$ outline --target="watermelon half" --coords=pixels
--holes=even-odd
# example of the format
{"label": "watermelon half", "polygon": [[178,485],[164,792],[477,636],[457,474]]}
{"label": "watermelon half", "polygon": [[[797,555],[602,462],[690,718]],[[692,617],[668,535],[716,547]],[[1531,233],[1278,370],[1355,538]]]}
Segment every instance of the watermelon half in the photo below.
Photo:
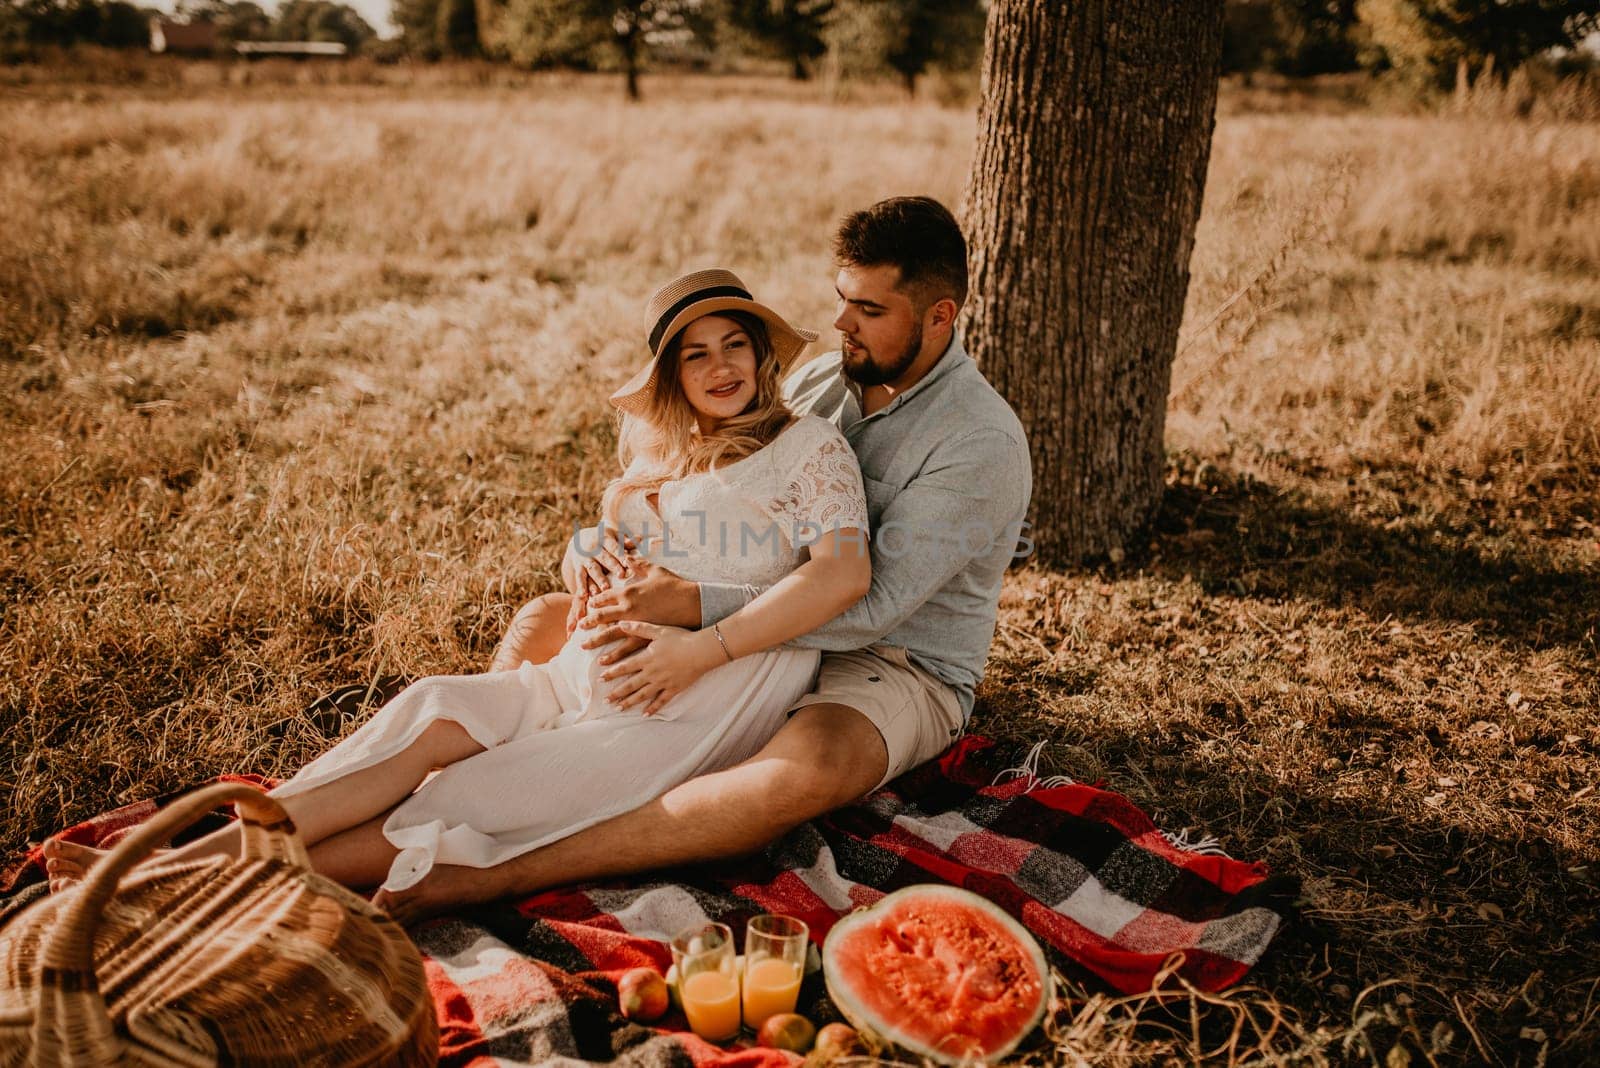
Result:
{"label": "watermelon half", "polygon": [[830,931],[823,946],[823,968],[827,991],[842,1014],[860,1031],[919,1056],[950,1064],[997,1060],[1008,1054],[1039,1025],[1050,1000],[1051,978],[1045,955],[1031,934],[1005,911],[976,894],[944,884],[910,886],[840,920]]}

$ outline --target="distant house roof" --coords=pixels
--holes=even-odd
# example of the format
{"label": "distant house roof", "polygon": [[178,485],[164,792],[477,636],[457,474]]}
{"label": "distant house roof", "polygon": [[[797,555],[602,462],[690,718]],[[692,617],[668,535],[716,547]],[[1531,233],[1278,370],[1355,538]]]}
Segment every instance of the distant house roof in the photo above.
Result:
{"label": "distant house roof", "polygon": [[241,42],[235,45],[235,50],[240,54],[246,56],[308,56],[341,57],[347,53],[347,45],[337,42],[316,42],[300,41],[286,42],[273,41],[269,42]]}
{"label": "distant house roof", "polygon": [[216,50],[218,43],[218,32],[215,24],[205,21],[182,23],[157,16],[150,20],[150,48],[152,52],[197,53],[210,53]]}

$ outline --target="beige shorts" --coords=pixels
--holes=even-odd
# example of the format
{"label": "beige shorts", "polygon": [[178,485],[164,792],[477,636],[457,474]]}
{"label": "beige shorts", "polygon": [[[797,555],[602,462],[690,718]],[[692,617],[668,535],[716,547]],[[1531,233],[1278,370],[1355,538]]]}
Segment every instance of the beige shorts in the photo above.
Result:
{"label": "beige shorts", "polygon": [[888,752],[888,770],[880,784],[939,755],[961,734],[964,718],[956,693],[938,678],[911,663],[905,649],[882,643],[858,650],[823,654],[815,688],[794,705],[790,714],[806,706],[823,703],[842,705],[859,711],[871,721],[882,736]]}

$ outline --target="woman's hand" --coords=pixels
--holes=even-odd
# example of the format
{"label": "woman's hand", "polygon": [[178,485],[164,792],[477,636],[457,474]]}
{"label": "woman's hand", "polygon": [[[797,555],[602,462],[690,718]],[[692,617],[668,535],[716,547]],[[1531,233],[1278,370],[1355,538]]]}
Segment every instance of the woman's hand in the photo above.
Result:
{"label": "woman's hand", "polygon": [[585,575],[577,581],[577,587],[569,601],[569,610],[565,623],[565,636],[570,639],[576,631],[587,612],[590,597],[594,591],[590,579]]}
{"label": "woman's hand", "polygon": [[[623,585],[642,573],[640,567],[649,565],[637,553],[637,544],[630,536],[619,539],[610,528],[595,528],[596,546],[592,551],[579,551],[582,531],[570,542],[561,567],[572,597],[566,622],[566,637],[571,638],[579,629],[593,625],[592,621],[587,622],[593,598],[610,589]],[[623,650],[624,654],[641,646],[642,642],[627,644]],[[606,642],[591,640],[585,643],[586,649]],[[601,661],[609,663],[614,657]]]}
{"label": "woman's hand", "polygon": [[[602,526],[578,531],[569,542],[562,564],[562,575],[574,597],[585,597],[584,583],[588,583],[588,594],[603,590],[631,576],[637,544],[633,538],[620,536],[616,530]],[[586,534],[593,538],[592,545],[583,541]]]}
{"label": "woman's hand", "polygon": [[[666,568],[647,559],[629,554],[627,558],[629,565],[629,580],[600,590],[592,595],[588,613],[580,625],[581,629],[601,628],[625,619],[645,619],[651,622],[683,627],[699,627],[701,620],[699,584],[681,578]],[[615,639],[615,633],[608,633],[583,643],[588,649]]]}
{"label": "woman's hand", "polygon": [[694,631],[623,619],[614,625],[629,636],[649,643],[602,674],[601,680],[617,682],[607,698],[617,708],[639,707],[645,716],[653,715],[670,700],[685,690],[708,671],[729,661],[711,631]]}

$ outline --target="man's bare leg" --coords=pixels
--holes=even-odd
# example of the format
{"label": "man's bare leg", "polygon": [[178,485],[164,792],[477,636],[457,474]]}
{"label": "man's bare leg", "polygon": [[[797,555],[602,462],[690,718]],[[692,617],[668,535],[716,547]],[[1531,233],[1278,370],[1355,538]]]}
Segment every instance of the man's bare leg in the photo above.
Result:
{"label": "man's bare leg", "polygon": [[490,869],[438,866],[415,887],[397,894],[380,892],[374,902],[407,924],[458,906],[531,893],[554,886],[682,864],[708,861],[753,852],[798,824],[866,795],[881,781],[887,769],[887,750],[877,728],[858,711],[838,704],[816,704],[800,709],[759,753],[733,768],[692,779],[649,803]]}
{"label": "man's bare leg", "polygon": [[524,604],[516,614],[503,637],[490,666],[489,671],[515,670],[524,660],[537,664],[545,663],[559,652],[567,637],[565,627],[571,596],[565,593],[550,593]]}

